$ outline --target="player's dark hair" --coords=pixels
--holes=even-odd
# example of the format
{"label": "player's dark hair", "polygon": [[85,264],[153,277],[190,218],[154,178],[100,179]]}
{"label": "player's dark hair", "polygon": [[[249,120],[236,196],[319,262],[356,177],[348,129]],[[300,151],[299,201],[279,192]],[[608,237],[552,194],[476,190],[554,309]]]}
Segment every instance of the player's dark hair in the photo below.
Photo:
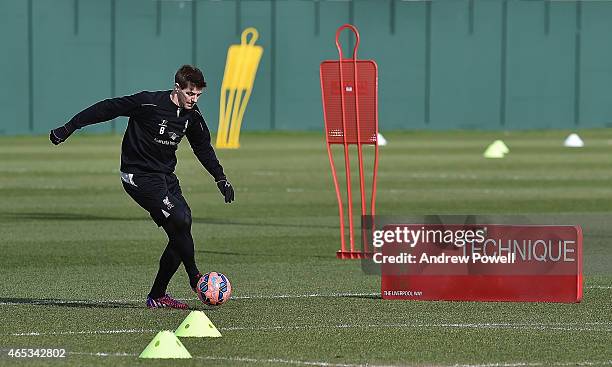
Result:
{"label": "player's dark hair", "polygon": [[182,89],[187,88],[190,84],[199,89],[204,89],[207,85],[201,70],[194,66],[190,65],[182,65],[177,71],[175,75],[175,81]]}

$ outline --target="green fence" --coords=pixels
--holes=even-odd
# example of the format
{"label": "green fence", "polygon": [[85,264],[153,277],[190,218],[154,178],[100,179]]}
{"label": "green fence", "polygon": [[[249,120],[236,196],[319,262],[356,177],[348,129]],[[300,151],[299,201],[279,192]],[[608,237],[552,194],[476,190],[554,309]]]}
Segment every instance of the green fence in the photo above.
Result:
{"label": "green fence", "polygon": [[[200,103],[211,128],[216,131],[220,85],[228,46],[239,42],[240,31],[250,25],[259,30],[263,56],[243,126],[251,130],[285,129],[312,130],[323,128],[318,67],[321,60],[338,58],[333,38],[338,25],[349,22],[358,26],[361,36],[360,57],[375,59],[379,66],[379,117],[381,130],[400,129],[509,129],[601,127],[612,124],[612,41],[612,2],[592,1],[465,0],[414,1],[382,0],[328,1],[285,0],[250,1],[62,0],[0,0],[0,107],[5,114],[0,124],[0,134],[41,134],[97,100],[139,91],[171,88],[174,71],[183,63],[194,63],[203,69],[210,86]],[[125,118],[93,127],[89,131],[121,131],[125,125]],[[343,41],[348,45],[348,32]]]}

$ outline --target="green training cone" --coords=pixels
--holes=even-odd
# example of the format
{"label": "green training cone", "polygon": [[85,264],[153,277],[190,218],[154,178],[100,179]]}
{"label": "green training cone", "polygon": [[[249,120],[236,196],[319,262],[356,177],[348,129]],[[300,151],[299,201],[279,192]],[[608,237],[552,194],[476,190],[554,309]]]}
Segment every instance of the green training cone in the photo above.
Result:
{"label": "green training cone", "polygon": [[176,336],[170,331],[160,331],[146,347],[139,356],[139,358],[162,359],[181,358],[186,359],[193,358],[188,351]]}
{"label": "green training cone", "polygon": [[492,145],[490,145],[485,151],[482,155],[486,158],[503,158],[504,154],[499,148]]}
{"label": "green training cone", "polygon": [[510,152],[508,146],[501,140],[495,140],[491,145],[496,147],[498,149],[504,154],[508,154]]}
{"label": "green training cone", "polygon": [[192,311],[179,326],[175,332],[175,335],[181,337],[221,337],[221,334],[203,311]]}
{"label": "green training cone", "polygon": [[490,147],[486,149],[483,155],[486,158],[504,158],[504,154],[501,150],[497,149],[494,147]]}

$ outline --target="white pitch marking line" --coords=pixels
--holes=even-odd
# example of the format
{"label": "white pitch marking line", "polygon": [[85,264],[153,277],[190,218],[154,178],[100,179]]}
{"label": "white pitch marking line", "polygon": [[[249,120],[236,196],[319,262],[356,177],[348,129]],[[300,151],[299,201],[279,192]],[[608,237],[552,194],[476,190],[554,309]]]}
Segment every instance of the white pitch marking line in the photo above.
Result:
{"label": "white pitch marking line", "polygon": [[[604,328],[600,328],[573,326],[566,324],[494,324],[487,323],[477,324],[462,324],[458,323],[438,324],[432,324],[422,323],[420,324],[368,324],[362,325],[356,324],[334,325],[314,326],[310,325],[298,326],[280,326],[258,327],[236,327],[218,328],[222,331],[261,331],[284,330],[304,330],[327,329],[378,328],[440,328],[481,329],[510,329],[533,330],[550,330],[575,331],[612,332],[612,327]],[[602,326],[612,326],[612,323],[603,323]]]}
{"label": "white pitch marking line", "polygon": [[[477,329],[511,329],[544,330],[581,331],[612,332],[612,322],[588,322],[586,323],[577,323],[573,325],[565,323],[520,323],[516,324],[508,323],[441,323],[437,324],[433,323],[399,324],[360,324],[320,325],[271,326],[265,327],[221,327],[217,330],[224,331],[252,331],[297,330],[336,329],[371,328],[454,328]],[[23,332],[19,333],[5,334],[11,336],[35,336],[58,335],[80,335],[113,334],[148,333],[154,333],[159,330],[154,329],[121,329],[117,330],[97,330],[75,331],[41,332]],[[584,327],[581,325],[590,326],[602,326],[605,328],[589,327]]]}
{"label": "white pitch marking line", "polygon": [[245,357],[193,357],[197,359],[210,360],[239,362],[266,363],[288,364],[295,365],[317,366],[330,367],[396,367],[391,365],[375,365],[367,363],[365,364],[353,364],[335,363],[316,361],[309,361],[289,360],[273,358],[271,359],[260,359]]}
{"label": "white pitch marking line", "polygon": [[294,298],[307,298],[330,297],[348,297],[371,296],[380,296],[380,292],[376,293],[339,293],[325,294],[319,293],[296,295],[270,295],[272,296],[255,295],[237,296],[231,298],[235,299],[271,299]]}
{"label": "white pitch marking line", "polygon": [[120,352],[113,353],[105,352],[90,353],[88,352],[68,352],[68,354],[75,355],[95,356],[102,357],[137,357],[138,355],[136,354]]}
{"label": "white pitch marking line", "polygon": [[151,329],[121,329],[117,330],[98,330],[76,331],[71,331],[49,332],[29,332],[9,334],[12,336],[35,336],[58,335],[76,335],[99,334],[119,334],[142,333],[152,333],[158,331]]}
{"label": "white pitch marking line", "polygon": [[[338,297],[364,297],[381,296],[380,292],[375,293],[318,293],[295,295],[286,294],[274,295],[255,295],[235,296],[231,298],[237,300],[260,299],[288,299],[311,298]],[[144,301],[141,299],[124,299],[102,300],[43,300],[33,300],[30,302],[0,302],[0,306],[38,305],[69,304],[100,304],[125,303],[133,303],[137,304]],[[612,289],[612,286],[586,286],[585,289]],[[181,301],[188,301],[193,300],[193,298],[176,298]]]}
{"label": "white pitch marking line", "polygon": [[[332,297],[347,297],[380,296],[380,293],[314,293],[312,294],[290,295],[279,294],[281,295],[256,295],[234,296],[231,298],[236,300],[243,299],[286,299],[309,298]],[[144,302],[144,299],[124,299],[102,300],[48,300],[42,299],[40,300],[33,300],[30,302],[0,302],[0,305],[21,305],[72,304],[101,304],[124,303],[137,303]],[[187,301],[192,300],[195,298],[176,298],[181,301]]]}
{"label": "white pitch marking line", "polygon": [[[551,365],[550,362],[524,362],[504,363],[500,363],[480,364],[456,364],[451,367],[525,367],[546,366]],[[607,361],[592,361],[570,362],[553,362],[553,365],[558,366],[599,366],[612,365],[612,359]]]}
{"label": "white pitch marking line", "polygon": [[[247,357],[215,357],[193,356],[193,359],[222,361],[235,362],[266,363],[288,364],[299,365],[333,367],[395,367],[395,366],[388,365],[358,364],[344,364],[316,361],[308,361],[290,360],[273,358],[267,359],[262,359]],[[69,352],[69,354],[90,356],[107,357],[137,357],[137,354],[118,352],[120,353],[114,353],[100,352],[96,353],[78,352]]]}
{"label": "white pitch marking line", "polygon": [[[195,356],[194,359],[207,360],[213,360],[234,362],[270,363],[315,366],[332,367],[394,367],[398,365],[377,365],[368,363],[364,364],[352,364],[334,363],[319,361],[310,361],[290,360],[274,358],[266,359],[262,359],[247,357],[211,357]],[[446,367],[532,367],[549,365],[549,363],[539,362],[497,362],[499,363],[479,364],[457,364]],[[68,354],[103,357],[137,357],[137,354],[120,352],[116,353],[100,352],[96,353],[78,352],[69,352]],[[612,365],[612,360],[606,361],[592,361],[570,362],[557,362],[553,365],[562,366],[595,366]]]}

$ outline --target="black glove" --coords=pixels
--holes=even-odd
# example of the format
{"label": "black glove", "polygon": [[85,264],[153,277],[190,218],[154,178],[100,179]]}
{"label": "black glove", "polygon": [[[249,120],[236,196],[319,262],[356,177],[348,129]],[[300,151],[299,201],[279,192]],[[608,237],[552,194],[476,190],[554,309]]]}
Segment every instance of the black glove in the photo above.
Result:
{"label": "black glove", "polygon": [[234,190],[230,182],[225,178],[223,178],[216,182],[218,188],[221,193],[224,197],[225,203],[230,203],[235,200],[234,199]]}
{"label": "black glove", "polygon": [[64,126],[61,126],[57,128],[50,131],[49,140],[55,145],[57,145],[63,142],[70,136],[71,132]]}

